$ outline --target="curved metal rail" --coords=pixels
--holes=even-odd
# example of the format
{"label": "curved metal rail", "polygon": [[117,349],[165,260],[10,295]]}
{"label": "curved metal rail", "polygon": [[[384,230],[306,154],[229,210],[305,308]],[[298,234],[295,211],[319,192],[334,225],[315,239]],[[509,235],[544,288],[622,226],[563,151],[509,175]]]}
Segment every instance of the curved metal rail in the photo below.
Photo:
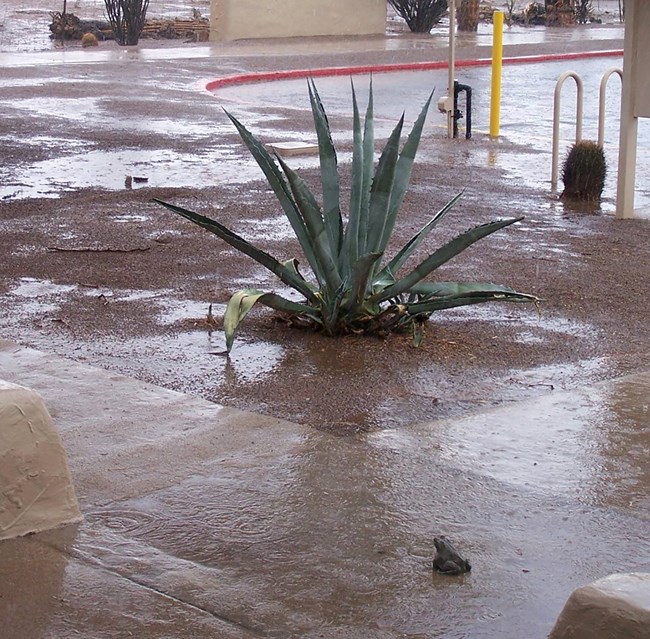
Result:
{"label": "curved metal rail", "polygon": [[560,119],[560,104],[561,90],[564,83],[570,77],[574,79],[576,83],[577,92],[576,101],[576,142],[580,142],[582,138],[583,95],[584,96],[583,82],[579,75],[575,72],[571,71],[567,71],[560,76],[556,84],[554,96],[553,135],[552,159],[551,185],[554,190],[557,186],[558,174],[559,139]]}
{"label": "curved metal rail", "polygon": [[617,74],[623,82],[623,70],[619,68],[611,68],[606,71],[601,80],[600,86],[599,103],[598,137],[598,145],[602,148],[604,144],[605,113],[606,93],[607,86],[609,79],[613,74]]}

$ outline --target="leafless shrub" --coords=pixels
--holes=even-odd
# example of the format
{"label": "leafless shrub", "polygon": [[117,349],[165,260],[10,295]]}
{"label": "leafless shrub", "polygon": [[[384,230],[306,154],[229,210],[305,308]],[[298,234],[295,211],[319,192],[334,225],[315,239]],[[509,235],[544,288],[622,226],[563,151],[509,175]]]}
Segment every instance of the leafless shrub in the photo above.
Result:
{"label": "leafless shrub", "polygon": [[577,0],[575,6],[576,19],[579,24],[586,24],[591,16],[592,10],[592,0]]}
{"label": "leafless shrub", "polygon": [[144,25],[146,14],[149,4],[149,0],[104,0],[108,19],[110,23],[117,42],[121,45],[135,45],[137,44]]}

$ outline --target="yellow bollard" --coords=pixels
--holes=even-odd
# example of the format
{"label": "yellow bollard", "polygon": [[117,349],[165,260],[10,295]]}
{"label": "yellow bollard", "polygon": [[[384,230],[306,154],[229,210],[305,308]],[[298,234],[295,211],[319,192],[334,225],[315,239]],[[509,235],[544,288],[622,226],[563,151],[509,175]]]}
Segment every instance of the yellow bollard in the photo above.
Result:
{"label": "yellow bollard", "polygon": [[496,10],[493,14],[493,40],[492,63],[491,92],[490,123],[490,136],[493,138],[499,138],[500,114],[501,92],[502,61],[503,53],[503,35],[504,13]]}

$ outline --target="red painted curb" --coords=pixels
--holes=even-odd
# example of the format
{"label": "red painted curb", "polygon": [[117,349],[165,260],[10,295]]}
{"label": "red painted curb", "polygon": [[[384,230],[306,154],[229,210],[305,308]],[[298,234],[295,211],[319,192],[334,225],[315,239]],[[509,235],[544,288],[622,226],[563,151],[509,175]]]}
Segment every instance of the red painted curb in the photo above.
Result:
{"label": "red painted curb", "polygon": [[[213,91],[224,87],[243,84],[291,79],[298,79],[314,77],[353,75],[402,71],[418,71],[444,69],[448,67],[448,61],[426,61],[422,62],[398,63],[345,67],[329,67],[314,69],[301,69],[250,73],[228,76],[209,81],[205,85],[206,91]],[[534,55],[515,57],[503,57],[503,64],[524,64],[603,57],[618,57],[623,56],[623,50],[603,50],[605,51]],[[480,58],[482,59],[456,60],[456,68],[491,66],[492,58]]]}

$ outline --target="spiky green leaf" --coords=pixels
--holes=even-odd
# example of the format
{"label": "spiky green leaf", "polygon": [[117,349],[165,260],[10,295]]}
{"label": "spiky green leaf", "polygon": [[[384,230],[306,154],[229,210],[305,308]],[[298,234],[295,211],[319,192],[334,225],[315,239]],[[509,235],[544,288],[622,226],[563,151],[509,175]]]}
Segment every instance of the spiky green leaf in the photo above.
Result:
{"label": "spiky green leaf", "polygon": [[351,81],[353,109],[353,147],[351,177],[351,189],[349,214],[347,227],[345,231],[343,261],[348,268],[357,261],[359,254],[359,228],[363,196],[364,174],[364,155],[360,116],[354,83]]}
{"label": "spiky green leaf", "polygon": [[395,277],[399,270],[429,233],[442,219],[446,214],[457,202],[463,196],[460,192],[432,217],[422,228],[418,233],[414,235],[394,257],[389,261],[380,274],[379,278],[383,277],[390,274],[391,277]]}
{"label": "spiky green leaf", "polygon": [[[421,302],[430,298],[457,297],[462,297],[469,294],[479,293],[509,294],[519,294],[512,288],[488,282],[420,282],[409,289],[409,293],[413,293],[419,297]],[[537,299],[533,296],[528,296],[532,302]]]}
{"label": "spiky green leaf", "polygon": [[381,253],[371,253],[360,257],[355,263],[352,269],[352,276],[348,302],[345,305],[347,310],[351,310],[361,305],[363,301],[367,296],[369,289],[372,270],[377,261],[381,258]]}
{"label": "spiky green leaf", "polygon": [[310,100],[313,118],[318,141],[323,201],[323,209],[324,221],[330,244],[338,257],[342,245],[343,235],[343,227],[340,203],[340,192],[338,168],[336,151],[332,139],[328,120],[320,96],[312,78],[308,83]]}
{"label": "spiky green leaf", "polygon": [[368,221],[368,234],[366,246],[366,252],[382,252],[380,247],[385,227],[387,223],[390,199],[393,186],[395,173],[399,150],[400,137],[404,121],[404,115],[402,115],[387,141],[380,158],[372,185],[370,195]]}
{"label": "spiky green leaf", "polygon": [[234,248],[247,255],[272,272],[286,284],[301,293],[309,300],[313,302],[317,299],[311,287],[298,272],[296,267],[290,268],[266,252],[259,249],[243,238],[218,222],[200,214],[158,199],[153,200],[157,202],[173,212],[185,218],[219,237]]}
{"label": "spiky green leaf", "polygon": [[394,182],[391,190],[390,199],[386,221],[384,225],[382,237],[376,250],[385,251],[394,229],[398,214],[401,208],[405,194],[409,186],[412,169],[420,141],[422,132],[433,96],[433,90],[424,105],[419,116],[413,126],[399,156],[394,176]]}
{"label": "spiky green leaf", "polygon": [[504,227],[508,226],[523,219],[523,217],[500,220],[476,226],[461,234],[447,243],[437,250],[417,266],[407,275],[371,298],[371,302],[380,302],[389,299],[406,292],[436,269],[457,255],[472,244]]}
{"label": "spiky green leaf", "polygon": [[241,323],[256,303],[260,303],[276,310],[297,315],[306,315],[317,321],[318,316],[314,309],[307,305],[294,302],[276,294],[263,292],[256,289],[245,289],[234,294],[229,301],[224,316],[224,329],[226,340],[226,352],[230,354],[236,333]]}
{"label": "spiky green leaf", "polygon": [[519,293],[515,291],[506,292],[504,291],[487,290],[483,291],[470,291],[460,294],[436,298],[421,302],[406,304],[409,314],[413,315],[422,314],[429,314],[435,311],[474,304],[499,301],[507,302],[528,303],[535,303],[539,301],[535,296]]}
{"label": "spiky green leaf", "polygon": [[359,215],[358,232],[358,256],[369,252],[367,242],[369,227],[369,211],[370,193],[373,181],[374,157],[374,124],[373,83],[371,78],[369,88],[368,102],[365,115],[362,152],[362,177],[361,200]]}
{"label": "spiky green leaf", "polygon": [[314,272],[317,263],[312,242],[303,222],[289,188],[273,158],[257,138],[249,132],[243,124],[226,110],[226,114],[233,123],[243,141],[262,170],[269,183],[290,223],[308,261]]}
{"label": "spiky green leaf", "polygon": [[278,160],[288,180],[291,191],[310,237],[317,263],[318,269],[317,276],[322,286],[332,293],[341,286],[342,280],[337,267],[338,250],[332,247],[321,212],[315,197],[304,180],[278,156]]}

